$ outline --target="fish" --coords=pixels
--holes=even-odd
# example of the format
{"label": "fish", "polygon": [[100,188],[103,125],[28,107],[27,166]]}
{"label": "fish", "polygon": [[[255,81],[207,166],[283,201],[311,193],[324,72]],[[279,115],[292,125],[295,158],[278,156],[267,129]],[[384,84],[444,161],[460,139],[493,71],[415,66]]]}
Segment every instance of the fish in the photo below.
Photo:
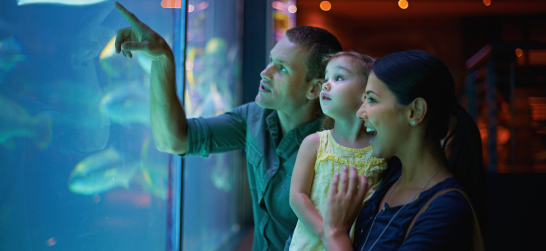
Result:
{"label": "fish", "polygon": [[123,187],[129,190],[129,183],[138,170],[141,165],[141,161],[134,161],[127,164],[122,164],[119,152],[112,147],[106,148],[106,150],[90,155],[77,164],[73,171],[71,172],[68,183],[69,189],[71,192],[79,194],[88,195],[100,194],[116,187]]}
{"label": "fish", "polygon": [[103,96],[103,97],[99,105],[99,111],[103,114],[109,116],[111,121],[122,125],[139,124],[150,125],[150,119],[149,92],[146,88],[134,85],[117,88]]}
{"label": "fish", "polygon": [[112,37],[102,50],[100,54],[99,59],[102,60],[106,59],[114,55],[115,55],[115,44],[116,36],[115,36],[113,37]]}
{"label": "fish", "polygon": [[52,119],[50,114],[45,112],[34,116],[29,115],[29,113],[13,101],[4,96],[0,95],[0,144],[9,144],[9,139],[20,138],[24,138],[32,140],[36,146],[38,148],[42,150],[47,148],[51,142],[52,138]]}
{"label": "fish", "polygon": [[71,5],[78,5],[76,6],[83,5],[88,5],[95,4],[103,2],[108,0],[17,0],[17,3],[20,7],[21,5],[34,4],[50,4]]}
{"label": "fish", "polygon": [[167,198],[167,193],[168,189],[167,185],[168,173],[168,164],[160,162],[158,159],[148,160],[148,153],[150,142],[150,138],[146,137],[143,143],[141,154],[141,158],[142,164],[140,168],[141,172],[141,176],[139,182],[144,190],[150,193],[156,197],[163,200]]}
{"label": "fish", "polygon": [[0,40],[0,84],[3,79],[9,71],[13,69],[18,63],[27,59],[27,55],[23,55],[23,45],[13,36],[8,37],[10,38]]}

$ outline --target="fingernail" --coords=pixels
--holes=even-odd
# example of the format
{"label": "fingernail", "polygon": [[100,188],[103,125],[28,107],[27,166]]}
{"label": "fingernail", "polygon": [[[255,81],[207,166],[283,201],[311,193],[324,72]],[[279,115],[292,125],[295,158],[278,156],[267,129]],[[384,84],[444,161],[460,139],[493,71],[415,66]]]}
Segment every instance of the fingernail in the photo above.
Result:
{"label": "fingernail", "polygon": [[345,166],[343,166],[343,170],[347,170],[347,167]]}
{"label": "fingernail", "polygon": [[339,173],[336,173],[333,175],[338,176],[339,176]]}

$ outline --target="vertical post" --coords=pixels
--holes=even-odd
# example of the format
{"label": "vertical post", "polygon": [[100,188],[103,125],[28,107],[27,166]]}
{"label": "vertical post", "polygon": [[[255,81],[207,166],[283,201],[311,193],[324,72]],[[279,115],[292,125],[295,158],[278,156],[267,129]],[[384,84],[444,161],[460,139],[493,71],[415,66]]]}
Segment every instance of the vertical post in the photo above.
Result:
{"label": "vertical post", "polygon": [[511,155],[512,169],[512,173],[516,172],[515,171],[515,150],[516,152],[515,143],[515,89],[515,55],[512,53],[510,65],[510,99],[511,127]]}
{"label": "vertical post", "polygon": [[268,14],[268,0],[244,0],[243,15],[243,42],[242,47],[243,51],[242,55],[243,55],[242,65],[243,103],[246,103],[254,101],[259,87],[261,78],[259,74],[265,67],[268,60],[268,56],[269,52],[267,48]]}
{"label": "vertical post", "polygon": [[[174,44],[175,65],[179,65],[176,69],[176,88],[178,97],[183,107],[184,107],[186,71],[185,67],[187,38],[187,24],[188,14],[187,9],[189,0],[181,0],[181,8],[179,14],[175,19]],[[171,194],[168,195],[176,202],[171,205],[173,213],[176,217],[174,217],[173,222],[175,225],[173,233],[177,234],[178,242],[173,241],[173,245],[172,250],[179,251],[183,249],[183,240],[184,200],[184,174],[185,170],[184,165],[185,161],[180,157],[175,155],[171,157],[174,159],[173,164],[172,178],[168,181],[173,183],[169,192],[169,193],[173,193],[174,189],[178,190],[180,196],[173,198]],[[179,169],[175,167],[181,167]]]}
{"label": "vertical post", "polygon": [[497,173],[497,149],[496,151],[497,143],[497,111],[496,102],[497,80],[496,69],[495,54],[492,50],[487,65],[486,90],[486,103],[488,110],[487,118],[488,130],[488,142],[487,146],[489,155],[489,161],[487,169],[489,173]]}
{"label": "vertical post", "polygon": [[475,122],[477,119],[477,95],[476,86],[477,74],[476,70],[472,70],[467,76],[466,83],[467,106],[467,110],[469,114],[473,119]]}

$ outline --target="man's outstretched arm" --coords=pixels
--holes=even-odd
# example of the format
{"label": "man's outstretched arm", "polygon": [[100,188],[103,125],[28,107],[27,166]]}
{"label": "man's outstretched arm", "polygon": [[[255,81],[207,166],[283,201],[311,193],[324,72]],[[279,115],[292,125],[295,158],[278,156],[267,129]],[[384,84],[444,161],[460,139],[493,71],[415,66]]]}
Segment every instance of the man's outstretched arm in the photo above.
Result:
{"label": "man's outstretched arm", "polygon": [[132,58],[132,51],[137,51],[141,53],[152,60],[151,82],[150,93],[150,105],[151,125],[155,144],[158,150],[173,154],[183,154],[187,152],[188,148],[188,138],[187,134],[188,128],[186,115],[182,106],[176,94],[175,67],[174,57],[171,49],[162,37],[143,23],[132,13],[127,10],[120,4],[116,2],[115,7],[129,22],[131,26],[118,31],[115,44],[117,54],[121,53],[126,57]]}

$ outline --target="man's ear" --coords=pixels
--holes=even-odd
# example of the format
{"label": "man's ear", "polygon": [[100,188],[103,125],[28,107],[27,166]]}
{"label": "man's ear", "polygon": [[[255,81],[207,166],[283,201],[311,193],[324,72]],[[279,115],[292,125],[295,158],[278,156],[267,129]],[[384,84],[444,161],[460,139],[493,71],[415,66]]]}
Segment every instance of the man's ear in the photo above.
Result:
{"label": "man's ear", "polygon": [[322,88],[322,84],[324,83],[324,79],[322,78],[315,78],[310,81],[310,86],[306,96],[309,100],[313,100],[319,98]]}
{"label": "man's ear", "polygon": [[422,98],[416,98],[413,102],[408,105],[408,110],[407,112],[408,116],[407,118],[410,125],[415,126],[423,122],[428,110],[428,105],[426,101]]}

